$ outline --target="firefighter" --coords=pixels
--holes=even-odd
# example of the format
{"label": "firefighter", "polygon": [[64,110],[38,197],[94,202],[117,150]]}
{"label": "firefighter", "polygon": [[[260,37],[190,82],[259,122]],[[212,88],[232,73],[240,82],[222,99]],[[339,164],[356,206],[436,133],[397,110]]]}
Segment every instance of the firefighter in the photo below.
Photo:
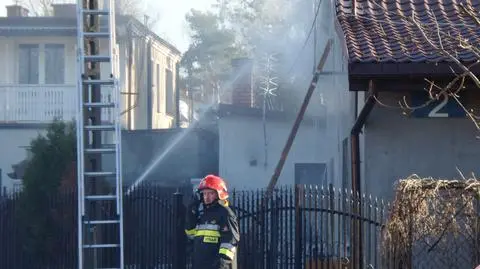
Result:
{"label": "firefighter", "polygon": [[[193,241],[193,257],[192,261],[193,269],[237,269],[237,247],[240,237],[237,218],[233,211],[228,207],[228,194],[226,185],[223,179],[217,176],[211,175],[207,175],[199,184],[195,199],[190,205],[187,212],[186,233],[189,238]],[[200,205],[204,207],[200,211]]]}

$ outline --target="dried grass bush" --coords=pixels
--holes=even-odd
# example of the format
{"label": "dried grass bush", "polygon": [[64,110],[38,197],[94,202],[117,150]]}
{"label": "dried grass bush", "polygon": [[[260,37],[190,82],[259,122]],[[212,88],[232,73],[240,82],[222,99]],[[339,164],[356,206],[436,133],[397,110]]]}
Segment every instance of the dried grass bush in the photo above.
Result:
{"label": "dried grass bush", "polygon": [[[425,268],[426,265],[418,266],[420,260],[423,265],[430,259],[438,266],[450,266],[449,263],[463,263],[474,264],[479,256],[479,220],[478,216],[480,189],[480,181],[474,178],[459,180],[442,180],[430,178],[423,178],[413,175],[405,179],[398,181],[394,200],[384,229],[382,246],[384,259],[390,263],[389,268]],[[451,257],[456,257],[462,260],[457,260]]]}

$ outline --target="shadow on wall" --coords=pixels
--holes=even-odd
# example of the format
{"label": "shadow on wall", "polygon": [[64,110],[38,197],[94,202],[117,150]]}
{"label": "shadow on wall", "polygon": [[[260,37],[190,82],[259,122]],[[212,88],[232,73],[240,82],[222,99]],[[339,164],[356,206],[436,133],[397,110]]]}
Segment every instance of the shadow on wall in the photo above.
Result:
{"label": "shadow on wall", "polygon": [[[213,173],[218,174],[218,135],[214,132],[202,129],[189,129],[185,138],[167,154],[163,160],[159,162],[143,182],[145,182],[168,186],[177,186],[186,184],[190,184],[190,179],[202,177],[209,173]],[[124,186],[131,186],[135,181],[163,152],[175,139],[180,133],[186,131],[185,129],[162,129],[158,130],[144,130],[122,131],[122,154],[123,176]],[[112,159],[105,159],[104,164],[112,161]]]}

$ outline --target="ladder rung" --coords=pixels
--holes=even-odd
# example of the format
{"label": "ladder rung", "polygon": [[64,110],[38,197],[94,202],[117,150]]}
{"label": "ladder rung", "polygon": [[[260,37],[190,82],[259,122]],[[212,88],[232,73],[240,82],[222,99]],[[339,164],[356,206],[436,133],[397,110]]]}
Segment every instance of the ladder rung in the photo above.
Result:
{"label": "ladder rung", "polygon": [[117,196],[115,195],[89,195],[84,197],[86,198],[84,199],[91,200],[113,200],[117,198]]}
{"label": "ladder rung", "polygon": [[85,130],[94,131],[106,131],[111,130],[111,131],[115,130],[115,126],[113,125],[88,125],[84,126]]}
{"label": "ladder rung", "polygon": [[91,154],[100,153],[115,153],[116,151],[116,149],[114,148],[88,148],[84,150],[86,151],[84,152],[89,153],[93,153]]}
{"label": "ladder rung", "polygon": [[115,107],[115,103],[111,102],[107,103],[95,102],[93,103],[84,103],[85,108],[86,107],[90,107],[90,108],[94,107],[99,108],[97,107],[104,108],[110,108]]}
{"label": "ladder rung", "polygon": [[117,174],[114,172],[108,172],[102,171],[100,172],[84,172],[84,175],[89,177],[93,177],[108,176],[113,176]]}
{"label": "ladder rung", "polygon": [[100,55],[85,55],[84,57],[84,61],[89,62],[109,62],[111,57],[110,56]]}
{"label": "ladder rung", "polygon": [[106,148],[115,148],[116,146],[116,144],[108,143],[110,144],[104,144],[102,145]]}
{"label": "ladder rung", "polygon": [[95,80],[91,79],[93,80],[83,80],[83,83],[89,85],[112,85],[114,84],[114,80],[110,79],[100,80]]}
{"label": "ladder rung", "polygon": [[108,38],[110,37],[110,33],[108,32],[84,32],[83,35],[86,38]]}
{"label": "ladder rung", "polygon": [[121,246],[118,244],[94,244],[90,245],[84,245],[83,248],[115,248]]}
{"label": "ladder rung", "polygon": [[118,224],[121,222],[118,220],[95,220],[93,221],[84,221],[84,224],[89,224],[93,225],[102,224]]}
{"label": "ladder rung", "polygon": [[83,9],[83,13],[86,15],[110,15],[109,10],[93,10]]}

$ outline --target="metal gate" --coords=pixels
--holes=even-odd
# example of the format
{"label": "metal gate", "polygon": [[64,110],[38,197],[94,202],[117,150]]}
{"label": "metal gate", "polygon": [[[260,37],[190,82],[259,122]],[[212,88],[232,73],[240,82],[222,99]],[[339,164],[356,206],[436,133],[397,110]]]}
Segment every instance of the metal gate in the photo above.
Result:
{"label": "metal gate", "polygon": [[380,233],[384,217],[385,207],[378,201],[354,195],[350,192],[335,190],[331,187],[319,186],[298,186],[280,188],[265,202],[265,191],[251,192],[238,192],[233,195],[234,208],[238,215],[242,234],[239,250],[239,268],[283,269],[346,268],[381,268],[380,254],[378,247],[380,243]]}

